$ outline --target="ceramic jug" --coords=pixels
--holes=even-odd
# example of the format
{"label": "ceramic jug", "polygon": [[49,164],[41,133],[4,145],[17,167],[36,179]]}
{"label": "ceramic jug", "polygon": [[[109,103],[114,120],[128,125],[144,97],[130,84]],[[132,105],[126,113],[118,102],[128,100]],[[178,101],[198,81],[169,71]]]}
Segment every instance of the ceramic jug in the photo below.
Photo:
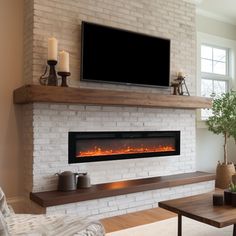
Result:
{"label": "ceramic jug", "polygon": [[91,184],[89,175],[86,173],[79,173],[78,175],[77,188],[87,188],[91,187]]}
{"label": "ceramic jug", "polygon": [[76,177],[78,174],[79,173],[74,173],[70,171],[65,171],[61,173],[56,173],[56,176],[57,174],[59,178],[58,179],[58,190],[61,191],[69,191],[76,190]]}

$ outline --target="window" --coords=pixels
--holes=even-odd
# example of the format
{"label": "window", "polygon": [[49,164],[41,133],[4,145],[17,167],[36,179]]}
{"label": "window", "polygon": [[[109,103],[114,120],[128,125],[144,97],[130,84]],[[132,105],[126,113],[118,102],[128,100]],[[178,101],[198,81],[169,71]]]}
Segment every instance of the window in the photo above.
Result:
{"label": "window", "polygon": [[[201,96],[214,98],[229,90],[229,54],[228,49],[202,44],[201,47],[201,59],[200,57],[201,63]],[[206,120],[211,114],[211,109],[201,109],[201,119]]]}

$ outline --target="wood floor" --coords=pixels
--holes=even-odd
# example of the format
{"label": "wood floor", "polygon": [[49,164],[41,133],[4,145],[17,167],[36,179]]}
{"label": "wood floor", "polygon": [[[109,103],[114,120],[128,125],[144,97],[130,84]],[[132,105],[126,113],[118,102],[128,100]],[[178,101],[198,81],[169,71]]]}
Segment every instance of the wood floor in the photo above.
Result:
{"label": "wood floor", "polygon": [[153,223],[162,220],[177,216],[173,213],[165,210],[161,208],[154,208],[152,209],[146,210],[127,214],[119,216],[112,217],[100,220],[104,226],[107,233],[124,229],[141,225],[146,224]]}

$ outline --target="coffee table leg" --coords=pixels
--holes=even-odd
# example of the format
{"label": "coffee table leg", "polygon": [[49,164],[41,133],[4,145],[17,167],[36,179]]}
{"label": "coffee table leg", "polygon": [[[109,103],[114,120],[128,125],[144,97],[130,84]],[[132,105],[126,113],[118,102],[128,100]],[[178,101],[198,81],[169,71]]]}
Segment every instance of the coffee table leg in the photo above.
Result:
{"label": "coffee table leg", "polygon": [[233,231],[233,236],[236,236],[236,224],[234,224]]}
{"label": "coffee table leg", "polygon": [[[182,236],[182,215],[180,214],[178,214],[178,236]],[[232,235],[235,236],[236,236],[236,235]]]}

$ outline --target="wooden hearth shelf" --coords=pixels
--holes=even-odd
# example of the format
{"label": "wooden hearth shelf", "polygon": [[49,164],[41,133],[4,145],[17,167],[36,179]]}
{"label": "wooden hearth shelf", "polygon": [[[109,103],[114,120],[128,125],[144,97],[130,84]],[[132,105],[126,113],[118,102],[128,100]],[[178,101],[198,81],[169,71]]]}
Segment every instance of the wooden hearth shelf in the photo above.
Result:
{"label": "wooden hearth shelf", "polygon": [[199,97],[193,96],[183,96],[165,95],[161,95],[153,93],[149,93],[131,92],[124,91],[104,90],[98,89],[76,88],[59,87],[49,86],[31,85],[27,85],[14,90],[14,104],[24,104],[37,102],[56,103],[68,103],[94,105],[107,105],[130,106],[155,107],[173,108],[186,109],[209,108],[212,106],[212,100],[208,98]]}
{"label": "wooden hearth shelf", "polygon": [[43,207],[47,207],[89,200],[126,194],[157,189],[172,187],[189,184],[197,183],[207,181],[215,180],[215,175],[213,174],[202,172],[193,172],[191,173],[180,174],[161,177],[156,177],[141,179],[131,180],[116,182],[101,184],[94,185],[90,188],[86,189],[79,189],[75,191],[65,192],[55,191],[51,191],[35,193],[30,193],[30,199],[37,203]]}

